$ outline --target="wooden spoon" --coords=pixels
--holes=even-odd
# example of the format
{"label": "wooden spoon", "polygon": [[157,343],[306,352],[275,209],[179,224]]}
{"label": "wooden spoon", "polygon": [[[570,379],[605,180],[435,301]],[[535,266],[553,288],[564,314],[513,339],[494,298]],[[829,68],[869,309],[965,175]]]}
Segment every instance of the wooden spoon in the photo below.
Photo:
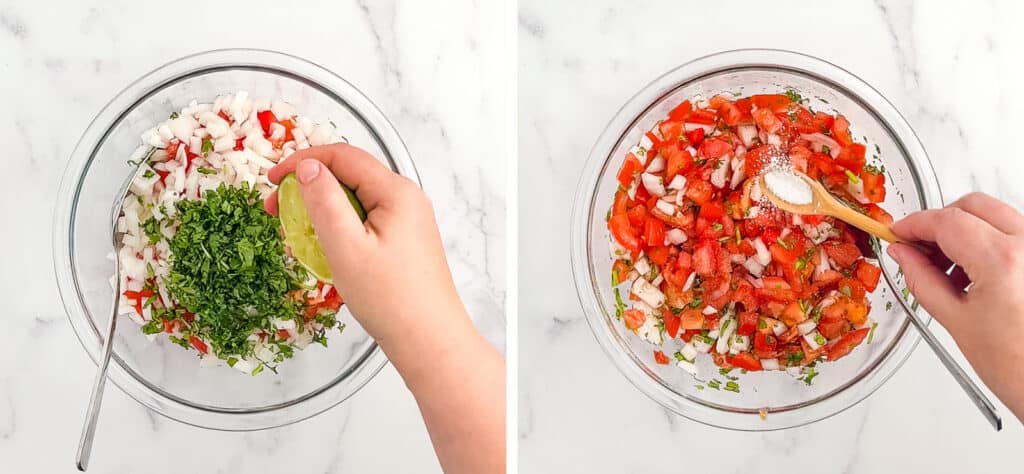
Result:
{"label": "wooden spoon", "polygon": [[[820,183],[799,172],[791,172],[808,185],[811,191],[811,198],[809,203],[793,203],[787,201],[771,190],[765,182],[765,175],[761,175],[758,180],[761,191],[767,197],[781,210],[800,215],[828,215],[844,221],[866,232],[890,243],[901,243],[911,245],[930,256],[936,255],[939,250],[932,246],[918,242],[907,241],[896,236],[888,225],[881,223],[846,206],[829,193]],[[994,405],[946,350],[915,311],[903,298],[898,301],[914,325],[937,356],[965,392],[997,431],[1001,430],[1002,425],[1000,416]]]}
{"label": "wooden spoon", "polygon": [[912,243],[900,238],[893,233],[890,226],[884,224],[854,210],[839,201],[823,187],[820,183],[797,171],[791,172],[809,186],[812,196],[809,203],[794,203],[787,201],[772,191],[765,181],[765,176],[761,175],[758,180],[761,192],[769,198],[775,206],[784,211],[801,215],[825,215],[834,217],[846,222],[866,232],[890,243]]}

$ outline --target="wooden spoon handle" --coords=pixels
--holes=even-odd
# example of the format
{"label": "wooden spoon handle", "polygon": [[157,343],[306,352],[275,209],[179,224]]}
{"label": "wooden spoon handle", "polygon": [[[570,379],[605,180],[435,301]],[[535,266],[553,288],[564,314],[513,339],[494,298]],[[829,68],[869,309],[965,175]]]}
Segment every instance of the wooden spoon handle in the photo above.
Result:
{"label": "wooden spoon handle", "polygon": [[835,217],[840,219],[866,232],[890,243],[909,243],[894,234],[889,226],[844,206],[840,206],[835,209]]}

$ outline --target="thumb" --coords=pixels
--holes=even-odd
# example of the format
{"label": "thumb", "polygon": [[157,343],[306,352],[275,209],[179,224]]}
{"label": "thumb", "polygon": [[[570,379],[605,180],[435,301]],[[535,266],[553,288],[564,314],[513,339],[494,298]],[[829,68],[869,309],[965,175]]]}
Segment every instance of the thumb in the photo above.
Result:
{"label": "thumb", "polygon": [[366,236],[366,229],[336,178],[324,164],[314,159],[304,159],[296,165],[296,174],[304,203],[319,241],[329,261],[334,262],[339,256],[333,255],[333,249],[344,248]]}
{"label": "thumb", "polygon": [[900,266],[904,274],[907,286],[916,299],[945,327],[953,323],[952,317],[958,313],[961,305],[962,290],[955,287],[951,279],[922,252],[909,245],[894,243],[888,247],[887,252]]}

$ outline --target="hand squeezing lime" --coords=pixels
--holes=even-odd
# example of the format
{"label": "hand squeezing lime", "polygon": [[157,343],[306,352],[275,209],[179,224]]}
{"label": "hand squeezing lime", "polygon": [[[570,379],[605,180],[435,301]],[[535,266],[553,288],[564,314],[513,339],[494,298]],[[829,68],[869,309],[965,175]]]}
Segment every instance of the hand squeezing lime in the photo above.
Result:
{"label": "hand squeezing lime", "polygon": [[[332,283],[332,275],[327,259],[317,238],[299,188],[297,179],[294,174],[290,174],[283,178],[278,189],[278,201],[279,215],[285,236],[284,241],[285,245],[289,247],[293,256],[309,271],[318,279],[327,283]],[[341,186],[361,220],[366,220],[366,214],[364,208],[352,191],[342,184]]]}

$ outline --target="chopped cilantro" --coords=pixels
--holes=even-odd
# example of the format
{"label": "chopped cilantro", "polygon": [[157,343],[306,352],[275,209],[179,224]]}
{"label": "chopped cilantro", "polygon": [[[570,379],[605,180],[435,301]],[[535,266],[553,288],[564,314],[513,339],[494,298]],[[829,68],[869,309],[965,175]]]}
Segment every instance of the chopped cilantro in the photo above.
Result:
{"label": "chopped cilantro", "polygon": [[612,275],[612,286],[618,286],[621,282],[620,283],[618,268],[613,268]]}
{"label": "chopped cilantro", "polygon": [[616,316],[620,321],[623,316],[624,312],[624,304],[621,298],[621,296],[618,288],[614,288],[614,293],[616,301]]}
{"label": "chopped cilantro", "polygon": [[731,380],[727,382],[726,383],[724,389],[724,390],[733,392],[738,393],[740,393],[740,388],[737,382]]}
{"label": "chopped cilantro", "polygon": [[143,223],[143,229],[149,240],[148,240],[150,245],[158,243],[163,237],[160,227],[160,223],[153,217],[151,217]]}
{"label": "chopped cilantro", "polygon": [[847,169],[845,173],[848,179],[851,183],[856,184],[860,183],[860,179],[851,171]]}
{"label": "chopped cilantro", "polygon": [[891,308],[893,307],[893,303],[891,301],[887,301],[886,304],[885,308],[887,311],[892,309]]}
{"label": "chopped cilantro", "polygon": [[786,91],[786,95],[792,102],[799,103],[803,101],[802,97],[799,93],[794,90],[791,89]]}
{"label": "chopped cilantro", "polygon": [[830,154],[831,152],[829,147],[825,145],[821,145],[822,153],[826,154]]}
{"label": "chopped cilantro", "polygon": [[151,178],[156,175],[155,174],[151,169],[147,169],[143,174],[143,177],[146,178]]}
{"label": "chopped cilantro", "polygon": [[720,223],[714,223],[712,226],[713,229],[717,232],[722,231],[723,229],[723,225]]}
{"label": "chopped cilantro", "polygon": [[790,366],[799,364],[806,357],[802,350],[797,352],[794,352],[789,354],[786,359],[787,365],[791,365]]}
{"label": "chopped cilantro", "polygon": [[812,383],[812,380],[819,374],[813,366],[809,366],[806,375],[802,379],[809,387]]}
{"label": "chopped cilantro", "polygon": [[698,295],[697,294],[689,304],[690,308],[698,308],[703,303],[702,298],[702,297]]}
{"label": "chopped cilantro", "polygon": [[721,382],[716,379],[713,379],[707,382],[707,386],[711,388],[716,390],[720,390]]}
{"label": "chopped cilantro", "polygon": [[873,336],[878,325],[877,321],[876,323],[873,323],[869,331],[867,339],[867,344],[871,344],[873,339]]}
{"label": "chopped cilantro", "polygon": [[178,112],[172,112],[169,116],[170,119],[175,119],[179,118],[179,116]]}
{"label": "chopped cilantro", "polygon": [[902,294],[904,299],[908,299],[910,295],[910,292],[909,287],[905,287],[902,291]]}
{"label": "chopped cilantro", "polygon": [[199,167],[197,170],[199,173],[208,175],[212,174],[216,174],[217,172],[215,169],[211,168],[203,167]]}
{"label": "chopped cilantro", "polygon": [[840,287],[840,292],[844,294],[846,296],[850,298],[852,293],[851,289],[849,285],[844,285]]}
{"label": "chopped cilantro", "polygon": [[208,137],[202,139],[201,151],[203,158],[207,157],[209,152],[213,150],[213,144],[210,138]]}

